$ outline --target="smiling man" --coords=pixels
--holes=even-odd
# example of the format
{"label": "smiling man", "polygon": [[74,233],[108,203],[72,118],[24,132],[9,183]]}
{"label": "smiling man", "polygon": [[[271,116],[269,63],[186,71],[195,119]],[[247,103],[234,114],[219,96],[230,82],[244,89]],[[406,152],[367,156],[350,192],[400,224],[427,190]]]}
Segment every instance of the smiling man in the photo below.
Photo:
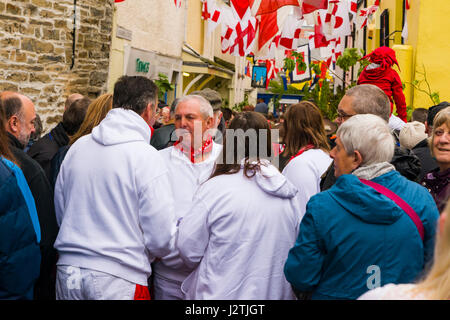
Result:
{"label": "smiling man", "polygon": [[435,229],[439,214],[431,196],[425,188],[416,183],[410,181],[398,173],[390,162],[394,152],[394,140],[386,122],[374,115],[354,115],[339,127],[337,134],[337,144],[329,154],[334,160],[335,174],[338,180],[331,188],[312,197],[308,203],[306,213],[300,225],[300,230],[296,243],[289,253],[285,268],[286,279],[299,291],[311,293],[313,299],[355,299],[368,290],[390,283],[409,283],[414,281],[421,273],[433,254]]}
{"label": "smiling man", "polygon": [[[197,95],[189,95],[179,99],[175,112],[175,132],[179,139],[174,145],[160,151],[169,170],[169,177],[175,200],[175,211],[179,222],[190,208],[194,194],[201,183],[205,182],[210,176],[214,167],[214,164],[222,149],[222,145],[213,141],[214,127],[213,110],[211,105],[204,97]],[[184,265],[177,251],[165,257],[160,261],[154,264],[154,289],[155,299],[168,300],[184,299],[184,295],[181,290],[181,284],[192,270]]]}

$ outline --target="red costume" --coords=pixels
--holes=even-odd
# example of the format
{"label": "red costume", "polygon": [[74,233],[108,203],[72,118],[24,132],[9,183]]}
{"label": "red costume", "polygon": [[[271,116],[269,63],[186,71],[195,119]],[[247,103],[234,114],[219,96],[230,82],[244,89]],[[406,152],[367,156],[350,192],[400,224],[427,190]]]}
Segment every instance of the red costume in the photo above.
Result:
{"label": "red costume", "polygon": [[377,86],[384,91],[389,98],[391,103],[391,115],[393,110],[393,102],[395,102],[398,116],[405,122],[407,122],[407,118],[405,97],[403,93],[402,84],[401,80],[398,74],[392,67],[395,63],[398,66],[394,50],[388,47],[381,47],[376,49],[371,53],[361,59],[367,59],[372,63],[367,68],[366,66],[359,77],[357,84],[372,84]]}

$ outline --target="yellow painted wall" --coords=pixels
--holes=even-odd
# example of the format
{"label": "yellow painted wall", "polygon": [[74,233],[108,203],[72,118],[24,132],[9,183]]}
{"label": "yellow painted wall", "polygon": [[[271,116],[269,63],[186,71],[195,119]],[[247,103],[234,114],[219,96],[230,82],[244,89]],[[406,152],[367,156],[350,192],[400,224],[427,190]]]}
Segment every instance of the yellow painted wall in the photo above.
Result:
{"label": "yellow painted wall", "polygon": [[[404,0],[383,0],[380,4],[378,11],[372,16],[372,21],[368,23],[368,31],[367,48],[367,52],[370,52],[379,47],[380,41],[380,18],[381,14],[384,10],[388,9],[389,13],[389,34],[395,31],[401,31],[395,33],[390,36],[390,40],[389,45],[391,47],[396,44],[401,44],[401,32],[403,27],[402,24],[403,9],[402,5]],[[368,7],[374,4],[375,0],[368,0]]]}
{"label": "yellow painted wall", "polygon": [[[390,46],[396,50],[401,69],[400,76],[404,83],[423,79],[424,66],[432,92],[439,92],[441,101],[450,101],[450,65],[446,62],[447,56],[450,52],[450,0],[409,0],[411,9],[407,12],[408,30],[408,37],[404,44],[410,47],[396,46],[401,43],[401,34],[396,32],[395,41],[390,41]],[[382,0],[378,12],[374,15],[374,19],[368,26],[367,52],[371,52],[379,46],[380,26],[380,15],[384,9],[388,8],[390,13],[390,33],[396,30],[402,30],[403,13],[402,9],[403,0]],[[407,105],[411,105],[415,108],[423,107],[427,108],[434,105],[428,95],[406,84],[405,95]],[[426,83],[422,83],[421,88],[427,89]],[[375,0],[369,0],[368,6],[373,4]],[[412,49],[412,54],[407,50]]]}
{"label": "yellow painted wall", "polygon": [[190,46],[200,54],[203,54],[204,32],[204,22],[201,18],[202,4],[200,0],[190,0],[187,4],[188,8],[187,13],[187,22],[186,29],[187,27],[186,36],[186,40],[189,46]]}
{"label": "yellow painted wall", "polygon": [[[418,24],[419,31],[417,37],[415,64],[415,79],[420,80],[424,78],[417,72],[422,72],[425,65],[428,80],[432,91],[439,91],[441,101],[450,101],[450,65],[448,62],[448,57],[450,53],[450,0],[435,0],[429,1],[425,0],[421,0],[420,4]],[[415,90],[414,93],[414,108],[422,107],[429,108],[432,104],[430,98],[425,94]]]}

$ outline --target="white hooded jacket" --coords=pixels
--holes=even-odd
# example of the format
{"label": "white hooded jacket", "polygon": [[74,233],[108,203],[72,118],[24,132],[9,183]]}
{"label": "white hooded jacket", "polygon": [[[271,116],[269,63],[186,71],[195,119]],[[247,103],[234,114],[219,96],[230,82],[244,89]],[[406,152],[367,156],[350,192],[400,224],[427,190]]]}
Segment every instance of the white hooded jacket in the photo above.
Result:
{"label": "white hooded jacket", "polygon": [[104,272],[134,283],[147,286],[147,280],[151,273],[151,262],[157,257],[165,256],[173,250],[176,230],[176,225],[171,187],[167,175],[167,169],[160,155],[150,144],[150,130],[148,124],[134,111],[117,108],[110,111],[102,122],[90,134],[79,139],[69,150],[62,164],[55,187],[55,205],[57,221],[60,226],[60,230],[54,246],[59,252],[58,265],[70,265]]}
{"label": "white hooded jacket", "polygon": [[[206,181],[211,175],[214,168],[215,162],[222,150],[222,145],[213,142],[212,150],[210,155],[206,160],[197,163],[193,163],[179,150],[173,146],[159,151],[160,154],[168,167],[169,175],[175,202],[175,213],[177,221],[181,220],[191,207],[193,198],[199,186]],[[181,285],[182,281],[188,276],[192,269],[185,267],[176,250],[159,261],[153,264],[154,273],[167,279],[177,282]]]}
{"label": "white hooded jacket", "polygon": [[177,245],[181,257],[188,266],[196,269],[182,283],[182,289],[187,299],[209,300],[213,299],[236,300],[296,299],[290,285],[285,278],[283,268],[290,248],[294,245],[297,236],[300,221],[298,204],[295,197],[297,190],[274,166],[267,163],[251,178],[245,177],[243,170],[235,174],[217,176],[204,183],[197,191],[192,208],[180,223]]}

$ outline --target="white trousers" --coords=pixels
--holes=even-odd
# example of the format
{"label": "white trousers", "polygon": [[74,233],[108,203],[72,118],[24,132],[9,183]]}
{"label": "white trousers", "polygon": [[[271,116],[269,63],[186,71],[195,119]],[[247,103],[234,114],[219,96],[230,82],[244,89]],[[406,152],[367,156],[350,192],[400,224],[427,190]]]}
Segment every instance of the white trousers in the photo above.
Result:
{"label": "white trousers", "polygon": [[154,273],[153,281],[154,297],[155,300],[184,300],[184,295],[181,289],[181,282],[174,281],[160,276]]}
{"label": "white trousers", "polygon": [[63,265],[65,266],[57,266],[56,289],[56,300],[134,300],[136,288],[136,284],[103,272],[71,266]]}

